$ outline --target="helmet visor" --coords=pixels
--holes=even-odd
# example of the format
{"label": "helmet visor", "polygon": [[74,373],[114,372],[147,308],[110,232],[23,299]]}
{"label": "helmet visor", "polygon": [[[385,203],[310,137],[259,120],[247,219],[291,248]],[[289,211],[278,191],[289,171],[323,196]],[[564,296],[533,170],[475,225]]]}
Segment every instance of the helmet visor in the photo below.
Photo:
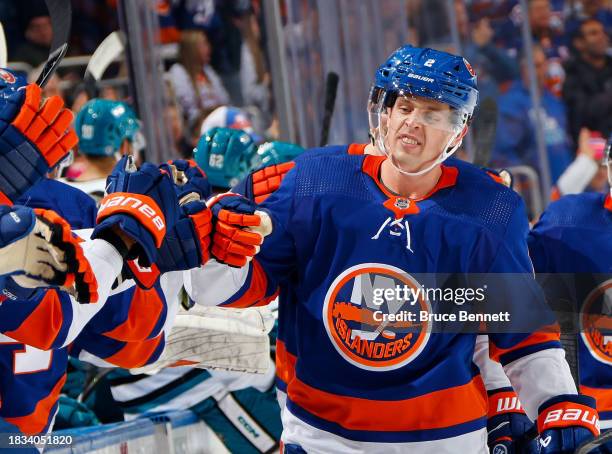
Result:
{"label": "helmet visor", "polygon": [[393,116],[407,122],[415,123],[452,133],[460,132],[466,124],[468,117],[468,112],[449,107],[449,105],[429,98],[415,96],[407,92],[401,91],[388,93],[383,98],[377,109],[379,120],[384,119],[393,111]]}

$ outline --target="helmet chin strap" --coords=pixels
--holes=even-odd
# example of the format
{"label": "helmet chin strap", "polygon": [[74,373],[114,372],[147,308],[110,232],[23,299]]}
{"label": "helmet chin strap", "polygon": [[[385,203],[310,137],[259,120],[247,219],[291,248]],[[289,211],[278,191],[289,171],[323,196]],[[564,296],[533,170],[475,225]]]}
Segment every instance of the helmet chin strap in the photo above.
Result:
{"label": "helmet chin strap", "polygon": [[403,170],[400,166],[396,164],[381,135],[378,135],[378,147],[387,157],[392,166],[399,172],[404,175],[413,177],[425,174],[431,171],[447,159],[458,150],[463,140],[459,140],[458,143],[449,150],[449,146],[454,140],[458,138],[462,131],[461,129],[451,137],[444,148],[444,151],[438,156],[434,162],[424,169],[414,172],[410,172]]}

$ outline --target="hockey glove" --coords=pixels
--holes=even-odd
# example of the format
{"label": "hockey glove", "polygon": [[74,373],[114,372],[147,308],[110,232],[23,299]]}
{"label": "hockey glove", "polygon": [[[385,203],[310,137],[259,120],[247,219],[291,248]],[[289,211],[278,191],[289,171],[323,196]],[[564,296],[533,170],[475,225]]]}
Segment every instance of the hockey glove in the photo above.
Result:
{"label": "hockey glove", "polygon": [[12,208],[0,205],[0,274],[13,274],[12,278],[19,287],[30,288],[56,286],[74,294],[77,300],[82,303],[96,302],[98,298],[96,280],[90,265],[84,255],[77,238],[72,235],[68,223],[52,211],[38,209],[34,210],[19,206]]}
{"label": "hockey glove", "polygon": [[205,174],[193,161],[175,160],[159,166],[160,170],[167,172],[173,179],[175,192],[182,207],[180,217],[172,228],[168,230],[158,253],[155,264],[149,268],[141,268],[133,261],[128,262],[129,271],[128,276],[134,279],[138,286],[145,289],[151,288],[161,273],[172,271],[186,270],[199,267],[207,262],[209,258],[210,234],[212,228],[210,211],[204,203],[198,201],[205,200],[210,194],[210,186]]}
{"label": "hockey glove", "polygon": [[242,196],[230,193],[226,193],[211,199],[208,203],[213,215],[213,229],[211,254],[220,262],[236,267],[242,267],[258,253],[264,238],[272,232],[272,222],[267,213],[257,209],[257,205]]}
{"label": "hockey glove", "polygon": [[211,188],[205,173],[193,160],[174,160],[158,166],[172,175],[177,195],[180,205],[196,200],[206,200],[211,194]]}
{"label": "hockey glove", "polygon": [[[172,181],[168,173],[149,163],[144,163],[140,169],[136,169],[132,162],[132,157],[128,156],[120,160],[107,180],[107,195],[101,202],[97,220],[98,224],[92,233],[92,238],[102,238],[112,243],[127,260],[138,259],[140,266],[148,267],[155,262],[159,248],[167,231],[173,228],[179,216],[179,208]],[[129,237],[130,241],[125,241],[125,236]]]}
{"label": "hockey glove", "polygon": [[487,425],[488,437],[487,442],[491,453],[499,453],[504,452],[510,454],[538,454],[538,447],[535,439],[529,439],[527,435],[534,425],[529,419],[520,405],[518,397],[512,388],[502,388],[489,392],[489,408]]}
{"label": "hockey glove", "polygon": [[156,263],[161,273],[171,271],[186,270],[198,267],[205,264],[209,259],[210,239],[212,228],[212,217],[211,212],[204,202],[192,201],[182,207],[183,214],[171,230],[169,230],[159,251]]}
{"label": "hockey glove", "polygon": [[599,417],[595,405],[595,400],[591,397],[583,395],[562,395],[548,400],[540,406],[537,422],[539,437],[538,441],[541,454],[559,453],[573,453],[579,445],[599,435]]}
{"label": "hockey glove", "polygon": [[6,103],[0,107],[0,203],[11,204],[44,177],[47,172],[65,157],[78,141],[76,134],[70,126],[74,116],[72,112],[64,107],[64,103],[59,96],[50,97],[41,105],[41,89],[36,84],[31,84],[7,98]]}

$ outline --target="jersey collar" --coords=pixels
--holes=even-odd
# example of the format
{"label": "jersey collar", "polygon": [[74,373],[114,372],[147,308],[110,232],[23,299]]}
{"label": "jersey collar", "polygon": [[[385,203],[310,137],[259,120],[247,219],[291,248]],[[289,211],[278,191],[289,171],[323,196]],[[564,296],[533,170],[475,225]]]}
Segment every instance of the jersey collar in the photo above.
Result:
{"label": "jersey collar", "polygon": [[379,190],[385,195],[387,199],[383,204],[383,206],[394,213],[396,219],[400,219],[407,215],[419,213],[421,210],[416,202],[421,202],[426,200],[442,189],[453,187],[456,183],[458,175],[458,169],[454,167],[449,167],[442,165],[442,173],[436,185],[423,197],[416,199],[410,199],[403,197],[397,195],[388,190],[380,180],[380,167],[387,157],[381,156],[366,155],[363,162],[362,167],[363,172],[369,176],[376,184]]}
{"label": "jersey collar", "polygon": [[604,207],[608,210],[612,212],[612,197],[610,193],[608,193],[605,199],[604,203]]}
{"label": "jersey collar", "polygon": [[[398,197],[397,194],[394,194],[385,187],[380,180],[380,168],[387,156],[380,156],[366,155],[363,162],[362,168],[363,172],[370,176],[376,183],[379,188],[387,197],[392,198]],[[450,167],[441,165],[442,173],[436,185],[425,195],[423,197],[411,200],[416,202],[426,200],[439,191],[446,188],[453,187],[456,183],[458,175],[458,169],[454,167]]]}

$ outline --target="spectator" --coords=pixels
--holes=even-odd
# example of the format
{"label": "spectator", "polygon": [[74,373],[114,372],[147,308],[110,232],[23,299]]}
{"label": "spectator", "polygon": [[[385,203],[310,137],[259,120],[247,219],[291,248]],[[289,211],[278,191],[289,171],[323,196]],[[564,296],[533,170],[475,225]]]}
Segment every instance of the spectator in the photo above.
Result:
{"label": "spectator", "polygon": [[47,60],[52,40],[53,32],[50,18],[44,2],[40,1],[29,1],[26,8],[24,7],[21,11],[22,30],[25,30],[24,33],[25,40],[10,53],[9,60],[26,62],[33,67],[36,67]]}
{"label": "spectator", "polygon": [[[540,168],[535,134],[536,122],[535,110],[528,90],[529,82],[527,71],[528,63],[524,56],[521,60],[521,70],[522,80],[515,81],[504,95],[500,97],[498,106],[499,114],[493,160],[493,165],[501,167],[526,164],[536,169]],[[572,147],[566,132],[566,110],[564,104],[546,88],[547,59],[541,47],[534,46],[533,51],[534,63],[541,95],[543,125],[551,179],[554,183],[572,160]]]}
{"label": "spectator", "polygon": [[551,200],[556,200],[565,195],[586,192],[603,192],[608,184],[607,173],[607,169],[604,163],[604,152],[606,141],[599,133],[593,132],[586,128],[582,128],[579,134],[577,156],[575,160],[567,168],[559,178],[551,196]]}
{"label": "spectator", "polygon": [[595,19],[586,19],[579,27],[573,40],[573,45],[576,50],[576,55],[572,60],[567,62],[565,70],[567,75],[563,88],[563,97],[568,108],[570,129],[573,137],[577,138],[580,129],[584,127],[597,131],[606,137],[612,132],[612,58],[607,55],[607,49],[609,45],[609,38],[605,32],[603,24]]}
{"label": "spectator", "polygon": [[569,12],[569,16],[565,23],[565,27],[566,35],[570,37],[574,36],[578,28],[585,19],[592,18],[599,20],[603,24],[607,34],[612,33],[612,8],[609,6],[611,2],[604,0],[583,0],[581,1],[572,2],[572,7]]}
{"label": "spectator", "polygon": [[239,108],[228,106],[221,106],[210,112],[204,119],[201,124],[200,135],[204,134],[211,129],[217,127],[236,129],[242,130],[246,132],[252,137],[253,141],[257,143],[262,141],[262,137],[254,132],[252,123],[247,112]]}
{"label": "spectator", "polygon": [[201,30],[186,30],[181,33],[178,62],[171,67],[169,72],[171,81],[179,103],[190,125],[194,122],[202,110],[229,103],[229,97],[218,76],[210,65],[211,47],[206,35]]}
{"label": "spectator", "polygon": [[269,126],[271,119],[270,91],[271,81],[271,76],[265,65],[265,59],[260,45],[261,41],[261,32],[255,14],[249,14],[235,19],[235,23],[241,32],[243,39],[241,54],[240,77],[240,82],[243,100],[245,106],[252,106],[258,109],[264,120],[264,129]]}
{"label": "spectator", "polygon": [[508,82],[508,84],[518,76],[515,63],[506,53],[493,44],[494,31],[487,17],[481,17],[474,24],[470,24],[468,12],[463,0],[455,0],[455,14],[457,25],[463,48],[463,55],[472,65],[478,75],[479,96],[483,99],[488,97],[497,98],[499,94],[499,86]]}

